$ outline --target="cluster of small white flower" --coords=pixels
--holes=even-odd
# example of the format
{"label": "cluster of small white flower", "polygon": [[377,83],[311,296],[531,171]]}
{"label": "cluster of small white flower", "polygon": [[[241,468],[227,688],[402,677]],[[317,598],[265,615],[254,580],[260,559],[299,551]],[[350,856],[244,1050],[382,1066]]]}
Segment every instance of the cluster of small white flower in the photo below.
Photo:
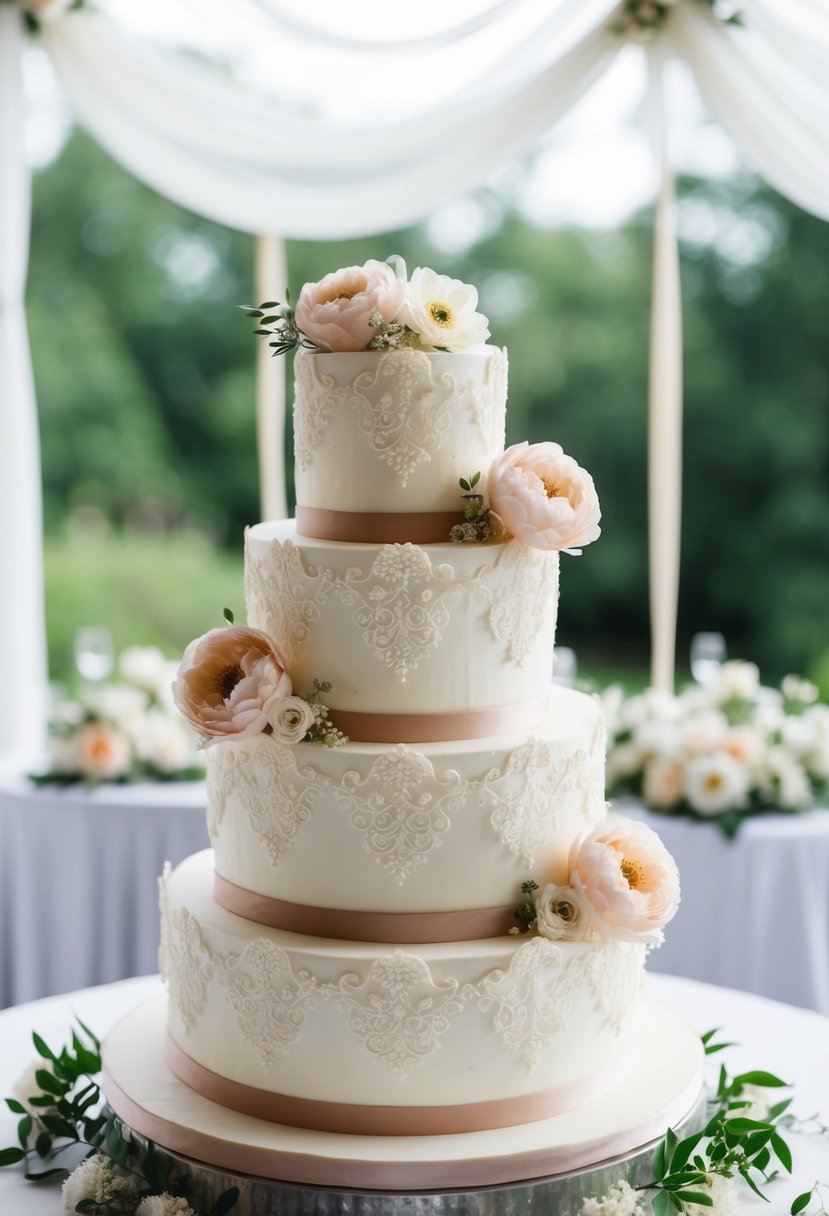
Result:
{"label": "cluster of small white flower", "polygon": [[157,647],[132,646],[123,652],[119,660],[120,681],[89,686],[74,700],[59,701],[54,707],[51,718],[50,755],[50,775],[58,780],[117,781],[129,776],[147,778],[154,776],[170,779],[181,773],[189,774],[202,765],[196,737],[178,713],[173,702],[172,685],[178,665],[166,659]]}
{"label": "cluster of small white flower", "polygon": [[[646,1208],[640,1201],[637,1192],[623,1178],[602,1197],[590,1197],[583,1200],[580,1216],[645,1216]],[[688,1216],[738,1216],[739,1204],[738,1192],[733,1178],[711,1173],[705,1186],[712,1205],[689,1203],[685,1205],[684,1210]]]}
{"label": "cluster of small white flower", "polygon": [[607,784],[612,793],[627,788],[641,795],[647,806],[668,812],[683,805],[702,816],[716,816],[730,811],[778,807],[791,810],[807,808],[829,780],[829,705],[818,702],[818,689],[810,682],[790,675],[777,690],[761,685],[757,666],[746,661],[725,662],[711,685],[688,687],[676,697],[650,689],[626,699],[620,686],[611,686],[602,694],[608,729]]}

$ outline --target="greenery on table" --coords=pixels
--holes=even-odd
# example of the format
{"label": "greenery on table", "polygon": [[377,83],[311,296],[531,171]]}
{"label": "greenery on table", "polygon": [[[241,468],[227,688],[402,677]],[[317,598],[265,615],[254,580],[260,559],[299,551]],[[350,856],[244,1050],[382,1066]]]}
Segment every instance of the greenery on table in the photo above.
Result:
{"label": "greenery on table", "polygon": [[[204,628],[209,605],[229,600],[228,591],[203,594],[204,582],[238,562],[243,527],[259,519],[254,406],[255,339],[236,306],[254,298],[252,239],[183,212],[130,177],[78,132],[59,158],[36,175],[27,304],[41,417],[53,677],[65,673],[72,655],[67,643],[77,625],[103,623],[120,632],[117,645],[154,642],[170,653]],[[724,182],[680,182],[686,409],[679,656],[699,629],[724,631],[732,652],[753,657],[771,679],[796,669],[829,683],[825,606],[829,600],[829,441],[825,319],[829,305],[829,227],[742,174]],[[461,206],[452,249],[438,243],[444,212],[429,226],[345,243],[289,243],[289,279],[294,285],[395,248],[414,266],[431,265],[477,287],[495,339],[510,350],[509,441],[555,439],[595,476],[606,527],[595,552],[569,565],[561,602],[559,640],[595,662],[647,663],[646,384],[651,231],[649,210],[615,230],[539,229],[522,215],[524,187],[533,170],[528,161]],[[100,561],[66,589],[78,537],[103,533]],[[179,577],[170,538],[180,532],[207,537],[225,560],[202,543]],[[158,570],[148,558],[134,578],[116,552],[123,539],[136,550],[139,531],[146,554],[158,546]]]}

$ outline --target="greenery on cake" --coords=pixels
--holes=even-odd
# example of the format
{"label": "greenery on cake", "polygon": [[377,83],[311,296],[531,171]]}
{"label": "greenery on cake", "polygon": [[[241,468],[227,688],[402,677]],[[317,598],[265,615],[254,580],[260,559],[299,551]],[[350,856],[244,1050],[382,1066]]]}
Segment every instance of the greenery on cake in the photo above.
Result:
{"label": "greenery on cake", "polygon": [[463,513],[464,521],[452,527],[450,534],[451,541],[458,543],[478,542],[495,538],[503,534],[503,526],[497,516],[486,505],[485,496],[476,490],[482,474],[478,471],[469,478],[460,478],[459,483],[464,502]]}
{"label": "greenery on cake", "polygon": [[424,267],[417,267],[409,277],[404,259],[394,254],[384,262],[370,259],[361,266],[344,267],[302,287],[295,308],[286,289],[284,301],[268,301],[256,307],[244,307],[245,314],[257,322],[256,335],[268,338],[273,355],[282,355],[293,349],[304,348],[325,353],[335,352],[384,351],[408,348],[421,350],[460,351],[482,345],[490,335],[486,316],[477,311],[477,288]]}
{"label": "greenery on cake", "polygon": [[329,747],[341,746],[349,741],[330,719],[330,711],[321,699],[332,687],[330,683],[314,680],[311,692],[304,697],[294,695],[292,679],[280,652],[270,637],[260,630],[235,625],[232,610],[224,608],[225,627],[214,628],[190,643],[184,652],[172,689],[176,705],[198,734],[205,748],[225,740],[237,740],[265,735],[284,745],[293,746],[301,742],[321,743]]}
{"label": "greenery on cake", "polygon": [[798,813],[823,802],[829,790],[829,705],[819,702],[817,686],[796,676],[786,676],[777,689],[761,685],[759,670],[753,663],[731,661],[724,663],[710,683],[688,686],[675,696],[651,690],[627,698],[619,685],[610,686],[602,695],[608,731],[607,778],[609,796],[633,794],[654,811],[716,823],[728,836],[733,836],[747,817],[772,811]]}
{"label": "greenery on cake", "polygon": [[[662,28],[678,0],[623,0],[622,4],[615,14],[610,28],[613,33],[636,41],[647,42]],[[741,10],[729,0],[696,0],[699,4],[708,9],[713,15],[727,24],[742,26],[744,21]]]}

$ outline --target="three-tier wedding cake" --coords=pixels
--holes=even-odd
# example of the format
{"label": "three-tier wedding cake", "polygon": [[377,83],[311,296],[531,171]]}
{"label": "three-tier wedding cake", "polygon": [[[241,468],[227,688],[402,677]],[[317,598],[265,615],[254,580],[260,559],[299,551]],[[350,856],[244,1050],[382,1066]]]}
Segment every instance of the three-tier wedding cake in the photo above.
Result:
{"label": "three-tier wedding cake", "polygon": [[[255,313],[278,350],[298,343],[295,367],[296,521],[257,524],[246,533],[246,628],[230,622],[190,644],[175,687],[179,706],[208,742],[208,825],[213,846],[161,878],[162,964],[170,999],[138,1014],[110,1040],[106,1063],[109,1101],[131,1126],[190,1156],[269,1177],[386,1188],[491,1182],[572,1168],[640,1145],[687,1111],[700,1084],[694,1037],[640,998],[645,958],[679,900],[676,868],[653,832],[639,824],[607,819],[604,795],[604,730],[598,700],[551,684],[560,554],[596,539],[600,509],[591,478],[554,443],[504,447],[507,354],[489,345],[475,290],[441,276],[369,262],[305,287],[295,311],[273,304]],[[163,1112],[141,1089],[165,1070]],[[643,1060],[671,1044],[672,1066],[656,1059],[651,1081]],[[641,1095],[627,1105],[633,1068]]]}

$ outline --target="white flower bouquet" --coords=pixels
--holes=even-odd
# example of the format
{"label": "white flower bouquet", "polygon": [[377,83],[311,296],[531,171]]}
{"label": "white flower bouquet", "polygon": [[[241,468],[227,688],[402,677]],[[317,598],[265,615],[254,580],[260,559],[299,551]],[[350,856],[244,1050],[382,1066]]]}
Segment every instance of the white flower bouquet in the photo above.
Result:
{"label": "white flower bouquet", "polygon": [[29,776],[37,784],[95,784],[103,782],[174,781],[201,779],[205,771],[198,738],[174,705],[172,687],[178,665],[166,659],[158,648],[134,646],[123,651],[118,662],[119,679],[84,687],[76,698],[56,701],[49,724],[49,768]]}
{"label": "white flower bouquet", "polygon": [[771,811],[796,812],[809,809],[829,792],[829,705],[819,702],[816,686],[796,676],[787,676],[778,689],[762,686],[756,665],[734,660],[723,664],[711,684],[689,686],[674,697],[651,689],[627,698],[619,685],[610,686],[602,694],[608,730],[607,783],[609,796],[632,793],[653,810],[716,821],[729,836],[734,835],[745,816]]}

